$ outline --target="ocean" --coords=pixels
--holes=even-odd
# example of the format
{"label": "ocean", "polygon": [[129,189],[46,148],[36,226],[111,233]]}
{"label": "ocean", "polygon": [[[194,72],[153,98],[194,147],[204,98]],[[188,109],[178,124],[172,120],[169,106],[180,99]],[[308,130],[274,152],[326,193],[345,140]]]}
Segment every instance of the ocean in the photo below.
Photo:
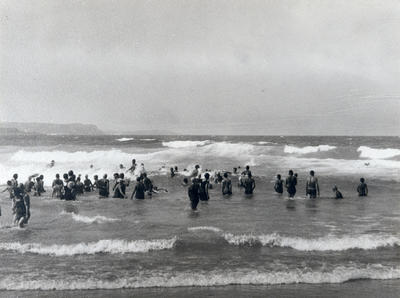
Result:
{"label": "ocean", "polygon": [[[0,183],[3,189],[14,173],[18,173],[20,183],[33,173],[43,174],[48,191],[41,197],[31,196],[31,220],[24,229],[12,226],[11,203],[6,192],[0,194],[0,295],[7,296],[116,297],[144,296],[187,297],[217,296],[226,297],[250,296],[343,297],[398,297],[400,290],[400,137],[350,137],[226,136],[28,136],[0,137]],[[120,172],[119,164],[129,167],[133,158],[143,165],[156,186],[168,189],[168,193],[159,193],[145,200],[101,199],[94,193],[84,194],[75,202],[52,199],[50,187],[56,173],[61,175],[71,169],[77,174],[93,176]],[[204,169],[222,172],[249,165],[256,182],[255,194],[250,197],[244,195],[243,190],[237,187],[238,177],[233,175],[233,195],[228,198],[222,196],[220,184],[213,184],[209,202],[200,202],[197,213],[191,211],[186,187],[181,185],[182,179],[197,163]],[[298,174],[297,194],[294,201],[275,193],[273,187],[276,173],[286,178],[289,168]],[[321,190],[320,199],[305,198],[305,183],[310,169],[315,171]],[[356,190],[360,177],[365,177],[369,190],[369,197],[358,197]],[[343,193],[344,200],[332,200],[334,184]],[[180,173],[172,179],[169,175],[169,167],[179,167]],[[132,194],[133,180],[128,189],[128,196]],[[55,161],[54,167],[47,166],[51,160]]]}

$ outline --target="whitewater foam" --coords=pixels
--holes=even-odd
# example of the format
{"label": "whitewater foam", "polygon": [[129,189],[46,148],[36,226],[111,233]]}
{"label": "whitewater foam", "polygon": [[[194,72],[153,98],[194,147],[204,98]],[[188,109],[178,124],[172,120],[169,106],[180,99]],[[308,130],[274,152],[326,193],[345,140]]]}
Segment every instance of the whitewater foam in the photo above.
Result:
{"label": "whitewater foam", "polygon": [[342,283],[347,281],[363,279],[374,279],[379,280],[400,279],[400,268],[395,267],[383,266],[379,264],[373,264],[362,268],[358,268],[354,266],[339,266],[330,271],[320,270],[311,271],[307,268],[282,271],[236,270],[221,270],[192,272],[194,271],[168,273],[164,272],[134,272],[130,276],[125,275],[111,281],[107,279],[99,279],[98,274],[94,277],[74,279],[73,277],[65,276],[61,279],[49,280],[41,278],[35,278],[29,279],[14,275],[8,275],[0,280],[0,290],[78,290],[101,289],[142,288],[165,287],[190,287],[195,286],[199,287],[214,286],[239,285],[266,285],[289,284],[305,283],[309,284],[332,283]]}
{"label": "whitewater foam", "polygon": [[372,148],[365,146],[360,146],[357,150],[357,152],[360,152],[360,158],[379,159],[387,159],[392,158],[398,156],[400,156],[400,149],[387,148],[379,149]]}
{"label": "whitewater foam", "polygon": [[91,217],[78,214],[71,212],[73,213],[68,213],[63,211],[62,213],[61,211],[61,215],[67,215],[71,216],[74,221],[81,222],[89,224],[96,223],[104,223],[120,221],[120,219],[114,218],[109,218],[104,216],[98,215]]}
{"label": "whitewater foam", "polygon": [[210,231],[215,232],[217,233],[222,231],[221,229],[216,227],[210,226],[198,226],[196,227],[190,227],[189,226],[188,231],[194,232],[192,231]]}
{"label": "whitewater foam", "polygon": [[115,239],[113,240],[100,240],[96,242],[71,244],[61,244],[46,245],[38,243],[23,243],[17,242],[5,243],[7,242],[0,243],[0,250],[13,251],[20,253],[31,253],[43,255],[50,255],[59,257],[62,256],[69,256],[87,254],[107,253],[112,254],[137,253],[142,253],[154,250],[161,250],[173,248],[177,239],[176,237],[169,239],[143,240],[135,240],[131,241]]}
{"label": "whitewater foam", "polygon": [[180,148],[197,147],[203,146],[211,143],[210,142],[209,140],[204,140],[206,141],[176,141],[162,142],[162,144],[164,147],[175,148]]}
{"label": "whitewater foam", "polygon": [[244,245],[250,245],[248,246],[258,245],[274,247],[286,247],[301,251],[342,251],[352,249],[361,249],[366,250],[377,249],[383,247],[391,247],[400,245],[400,239],[394,236],[378,235],[341,236],[343,237],[328,236],[312,239],[308,239],[297,237],[287,237],[274,233],[270,234],[256,235],[248,234],[236,235],[229,233],[225,233],[223,236],[228,243],[239,246]]}
{"label": "whitewater foam", "polygon": [[134,140],[134,138],[127,138],[123,137],[124,138],[115,139],[120,142],[125,142]]}
{"label": "whitewater foam", "polygon": [[306,154],[320,152],[324,152],[332,150],[336,148],[336,146],[325,145],[313,146],[299,147],[287,145],[285,145],[284,150],[285,153],[294,154]]}

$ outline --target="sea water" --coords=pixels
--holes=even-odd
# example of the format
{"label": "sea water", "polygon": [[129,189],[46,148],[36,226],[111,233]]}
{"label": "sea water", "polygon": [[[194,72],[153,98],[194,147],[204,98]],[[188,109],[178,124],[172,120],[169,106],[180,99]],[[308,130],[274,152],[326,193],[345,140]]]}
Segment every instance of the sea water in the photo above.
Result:
{"label": "sea water", "polygon": [[[400,184],[400,139],[396,137],[326,137],[154,136],[126,136],[25,136],[0,138],[0,183],[4,186],[14,173],[19,173],[19,182],[24,182],[30,174],[39,173],[45,175],[45,185],[50,186],[55,174],[62,174],[71,169],[77,174],[100,175],[121,172],[120,163],[129,168],[132,158],[143,165],[156,186],[167,188],[169,192],[156,194],[145,200],[101,199],[94,193],[79,196],[77,201],[68,202],[50,198],[50,189],[40,197],[31,197],[31,220],[23,229],[12,226],[11,203],[6,192],[0,194],[1,213],[0,222],[0,290],[107,290],[149,288],[209,287],[235,285],[242,287],[253,285],[260,287],[282,284],[288,289],[296,284],[342,284],[354,280],[372,280],[388,281],[400,279]],[[237,184],[237,176],[233,175],[233,196],[222,197],[220,185],[213,183],[209,202],[200,202],[197,212],[191,212],[186,187],[181,185],[182,180],[196,164],[213,172],[232,171],[232,167],[250,166],[256,182],[254,196],[245,196]],[[295,200],[288,200],[287,196],[274,193],[273,186],[276,174],[286,176],[289,169],[299,174]],[[320,183],[321,197],[316,199],[305,198],[305,183],[310,169],[315,171]],[[357,197],[356,189],[361,177],[365,177],[369,190],[369,197]],[[332,199],[335,184],[344,196],[343,200]],[[169,175],[169,167],[179,167],[179,174],[172,179]],[[128,188],[128,196],[132,193],[133,180]],[[51,160],[55,161],[54,167],[48,167]]]}

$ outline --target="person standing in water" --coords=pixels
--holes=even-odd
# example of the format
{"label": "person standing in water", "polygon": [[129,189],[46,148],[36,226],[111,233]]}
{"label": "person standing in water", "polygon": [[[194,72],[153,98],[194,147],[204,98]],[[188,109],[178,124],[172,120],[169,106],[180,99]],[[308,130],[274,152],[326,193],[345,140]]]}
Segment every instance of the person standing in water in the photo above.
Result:
{"label": "person standing in water", "polygon": [[245,189],[245,193],[246,195],[250,195],[254,193],[253,192],[256,186],[255,184],[255,180],[252,177],[252,175],[250,171],[249,171],[246,178],[243,183]]}
{"label": "person standing in water", "polygon": [[151,180],[148,178],[146,173],[143,173],[143,183],[145,188],[145,192],[150,196],[152,195],[153,188],[153,184]]}
{"label": "person standing in water", "polygon": [[52,187],[53,190],[52,194],[52,198],[53,198],[55,194],[56,198],[61,198],[62,194],[63,185],[63,181],[60,179],[60,175],[57,173],[55,177],[57,178],[53,180]]}
{"label": "person standing in water", "polygon": [[193,171],[191,173],[190,177],[194,178],[198,178],[197,177],[199,174],[199,170],[200,166],[199,165],[195,165],[195,167]]}
{"label": "person standing in water", "polygon": [[[29,195],[25,194],[23,184],[18,185],[14,190],[15,197],[14,195],[13,202],[14,221],[19,227],[23,227],[24,224],[27,223],[30,216],[30,200]],[[29,218],[28,216],[29,213]]]}
{"label": "person standing in water", "polygon": [[131,196],[131,201],[135,195],[135,199],[145,199],[145,187],[140,178],[141,177],[137,177],[136,181],[138,182],[136,184],[134,190]]}
{"label": "person standing in water", "polygon": [[200,192],[199,190],[200,196],[200,200],[203,201],[208,201],[209,199],[209,180],[210,176],[209,173],[205,173],[204,178],[205,178],[202,182],[201,180],[200,188]]}
{"label": "person standing in water", "polygon": [[18,179],[17,181],[18,177],[18,174],[14,174],[12,179],[11,180],[11,184],[12,188],[17,188],[18,186]]}
{"label": "person standing in water", "polygon": [[310,198],[315,198],[320,196],[320,192],[319,188],[318,179],[314,176],[315,174],[313,170],[311,170],[310,173],[310,175],[307,180],[306,185],[306,195],[309,195]]}
{"label": "person standing in water", "polygon": [[357,188],[358,195],[361,197],[369,195],[368,194],[368,188],[364,178],[360,178],[360,183]]}
{"label": "person standing in water", "polygon": [[132,174],[134,174],[135,171],[137,166],[136,161],[135,159],[132,159],[132,163],[131,167],[125,172],[129,172],[128,171]]}
{"label": "person standing in water", "polygon": [[84,183],[84,190],[85,192],[89,192],[93,191],[93,185],[87,174],[85,175],[85,179],[83,183]]}
{"label": "person standing in water", "polygon": [[192,210],[196,210],[199,202],[199,197],[200,187],[197,178],[192,178],[192,184],[189,186],[188,190],[188,194],[191,204],[191,206]]}
{"label": "person standing in water", "polygon": [[277,174],[276,180],[274,185],[274,189],[277,193],[282,194],[283,194],[283,180],[281,179],[281,175],[279,174]]}
{"label": "person standing in water", "polygon": [[107,174],[104,174],[103,178],[99,180],[98,179],[97,185],[98,185],[97,187],[99,191],[99,197],[101,198],[105,198],[109,196],[109,181],[107,178]]}
{"label": "person standing in water", "polygon": [[335,185],[332,190],[335,194],[335,199],[343,199],[343,195],[342,194],[338,189],[336,185]]}
{"label": "person standing in water", "polygon": [[286,178],[285,185],[286,186],[289,197],[289,198],[293,198],[295,196],[296,192],[297,179],[296,178],[293,174],[293,171],[291,170],[289,170],[289,176]]}
{"label": "person standing in water", "polygon": [[225,195],[232,195],[232,183],[228,176],[228,174],[226,171],[223,175],[222,188],[222,194]]}

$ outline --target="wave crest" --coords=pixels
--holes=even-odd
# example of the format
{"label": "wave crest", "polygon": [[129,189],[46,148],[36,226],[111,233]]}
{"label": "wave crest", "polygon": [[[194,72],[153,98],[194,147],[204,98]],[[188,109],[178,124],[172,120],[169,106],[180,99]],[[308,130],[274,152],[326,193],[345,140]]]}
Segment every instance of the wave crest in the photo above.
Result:
{"label": "wave crest", "polygon": [[296,237],[285,237],[275,233],[271,234],[257,235],[246,234],[240,235],[236,235],[229,233],[225,233],[223,236],[226,241],[230,244],[240,246],[256,246],[258,245],[274,247],[286,247],[301,251],[342,251],[352,249],[361,249],[365,250],[376,249],[382,247],[391,247],[400,245],[400,239],[394,236],[372,235],[360,235],[355,237],[347,236],[339,237],[329,236],[312,239],[307,239]]}
{"label": "wave crest", "polygon": [[357,150],[357,152],[360,152],[360,158],[379,159],[387,159],[392,158],[398,156],[400,156],[400,149],[387,148],[383,149],[379,149],[371,148],[367,146],[360,146]]}
{"label": "wave crest", "polygon": [[176,141],[162,142],[162,144],[164,147],[175,148],[181,148],[194,147],[198,147],[210,144],[210,141],[208,140],[204,140],[206,141]]}
{"label": "wave crest", "polygon": [[23,244],[19,242],[4,243],[0,243],[0,250],[13,251],[20,253],[31,253],[43,255],[50,255],[59,257],[62,256],[69,256],[87,254],[107,253],[111,254],[140,253],[147,252],[153,250],[161,250],[173,248],[177,239],[175,236],[174,238],[170,239],[142,240],[136,240],[130,241],[114,239],[116,240],[100,240],[96,242],[72,244],[66,244],[60,245],[56,244],[50,245],[45,245],[38,243],[25,243]]}
{"label": "wave crest", "polygon": [[8,276],[0,281],[0,290],[79,290],[102,289],[140,288],[163,287],[215,286],[240,285],[266,285],[289,284],[305,283],[309,284],[330,283],[341,283],[353,280],[364,279],[375,279],[379,280],[396,279],[400,279],[400,268],[377,265],[369,265],[364,268],[359,268],[352,266],[339,266],[330,271],[322,271],[318,270],[310,271],[306,268],[302,269],[295,269],[284,271],[269,271],[265,272],[257,270],[221,270],[193,272],[178,272],[170,273],[148,272],[137,274],[134,276],[123,276],[113,281],[107,280],[102,280],[98,278],[77,279],[67,276],[62,279],[56,280],[35,279],[30,280],[19,276]]}
{"label": "wave crest", "polygon": [[285,145],[284,150],[285,153],[294,154],[306,154],[320,152],[324,152],[332,150],[336,148],[336,146],[326,145],[313,146],[299,147],[287,145]]}
{"label": "wave crest", "polygon": [[210,226],[197,226],[195,227],[190,227],[189,226],[188,231],[210,231],[215,232],[217,233],[222,231],[221,229],[216,227]]}

